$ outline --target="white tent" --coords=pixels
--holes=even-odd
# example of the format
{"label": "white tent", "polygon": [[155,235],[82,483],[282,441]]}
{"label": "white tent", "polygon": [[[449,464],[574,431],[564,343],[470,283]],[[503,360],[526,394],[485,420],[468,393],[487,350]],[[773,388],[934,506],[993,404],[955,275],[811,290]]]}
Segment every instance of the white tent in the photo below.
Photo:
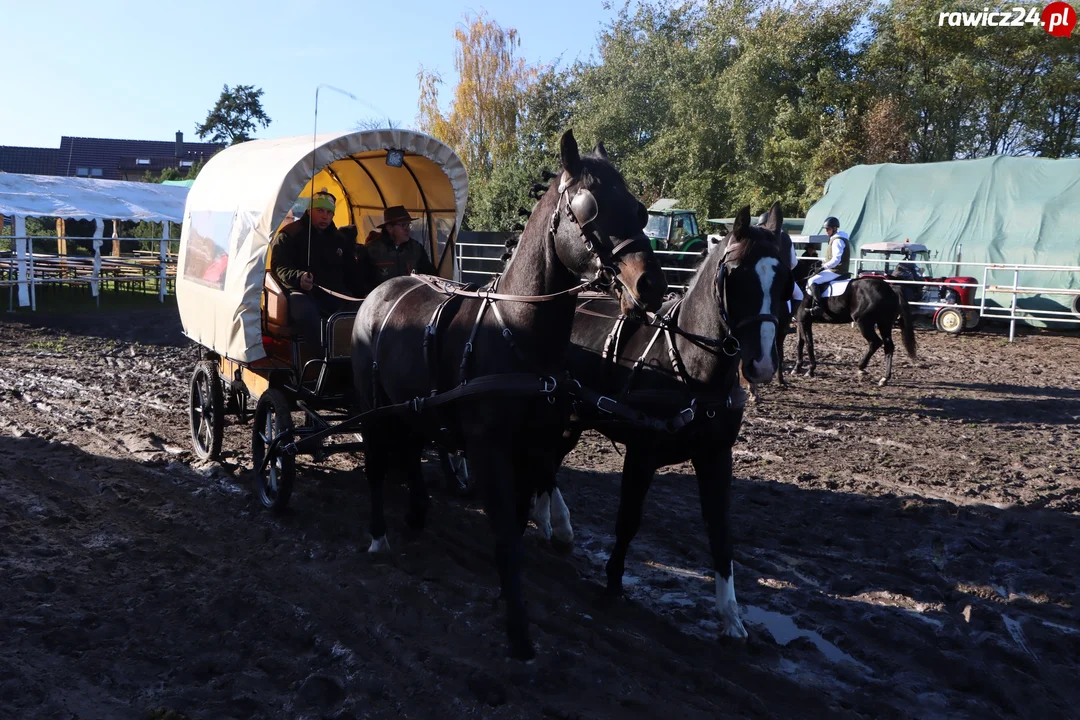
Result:
{"label": "white tent", "polygon": [[25,217],[57,217],[65,219],[95,219],[95,278],[99,273],[101,240],[104,220],[126,220],[170,223],[181,222],[188,188],[147,183],[6,173],[0,173],[0,215],[14,218],[14,230],[19,306],[33,303],[28,288],[31,284],[28,246],[25,229]]}
{"label": "white tent", "polygon": [[184,218],[176,280],[178,304],[185,333],[197,343],[232,360],[251,363],[266,357],[262,336],[262,294],[269,242],[292,206],[314,188],[331,192],[338,200],[334,219],[336,226],[357,225],[360,239],[381,222],[385,208],[401,204],[414,217],[413,236],[423,241],[441,274],[447,274],[452,262],[452,247],[468,198],[467,170],[452,149],[430,136],[402,129],[378,130],[248,141],[225,149],[208,161],[190,189]]}

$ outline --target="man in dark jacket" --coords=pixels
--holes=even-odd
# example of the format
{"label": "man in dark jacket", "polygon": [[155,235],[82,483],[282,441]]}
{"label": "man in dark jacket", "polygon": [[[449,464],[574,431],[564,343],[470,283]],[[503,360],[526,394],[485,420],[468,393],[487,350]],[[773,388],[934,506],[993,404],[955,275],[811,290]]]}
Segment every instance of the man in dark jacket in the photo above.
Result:
{"label": "man in dark jacket", "polygon": [[281,228],[270,245],[270,269],[277,279],[289,292],[289,317],[298,327],[304,339],[311,344],[319,345],[323,319],[339,311],[357,309],[360,300],[374,285],[373,271],[365,249],[355,242],[355,228],[351,239],[334,225],[333,218],[336,203],[333,194],[321,190],[312,197],[311,206],[300,219]]}
{"label": "man in dark jacket", "polygon": [[390,206],[384,212],[383,222],[378,226],[378,230],[369,234],[365,244],[376,274],[376,284],[384,282],[390,278],[409,275],[413,273],[435,275],[437,271],[422,244],[410,238],[409,233],[413,219],[403,206]]}

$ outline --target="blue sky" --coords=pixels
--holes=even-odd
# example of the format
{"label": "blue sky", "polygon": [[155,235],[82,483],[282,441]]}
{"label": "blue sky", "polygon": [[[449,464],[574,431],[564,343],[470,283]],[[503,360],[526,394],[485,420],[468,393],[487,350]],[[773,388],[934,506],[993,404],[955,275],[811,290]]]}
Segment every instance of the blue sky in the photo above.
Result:
{"label": "blue sky", "polygon": [[[195,140],[195,124],[203,120],[225,85],[252,84],[264,89],[263,107],[274,122],[257,137],[309,134],[312,130],[315,88],[322,83],[340,87],[382,110],[401,127],[415,125],[419,66],[439,71],[446,82],[443,97],[448,98],[454,84],[452,32],[467,12],[485,11],[503,27],[516,27],[522,40],[519,55],[531,63],[571,62],[592,56],[599,32],[616,13],[601,0],[489,0],[479,3],[404,0],[375,2],[346,0],[194,1],[0,0],[0,28],[4,36],[0,76],[3,111],[0,115],[0,145],[58,147],[61,135],[170,141],[180,129],[188,140]],[[358,121],[378,114],[365,105],[324,89],[319,94],[319,132],[352,129]]]}

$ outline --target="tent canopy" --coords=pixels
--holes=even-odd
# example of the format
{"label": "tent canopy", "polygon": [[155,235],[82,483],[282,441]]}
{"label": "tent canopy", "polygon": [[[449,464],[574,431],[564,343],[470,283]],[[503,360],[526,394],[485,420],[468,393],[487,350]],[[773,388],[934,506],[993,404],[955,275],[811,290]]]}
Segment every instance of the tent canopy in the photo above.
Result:
{"label": "tent canopy", "polygon": [[[269,242],[298,198],[307,198],[313,190],[327,190],[337,198],[335,225],[356,225],[360,239],[381,222],[385,208],[402,204],[415,219],[411,235],[424,243],[441,274],[448,274],[452,266],[451,250],[468,198],[468,178],[462,162],[448,146],[426,135],[406,130],[390,129],[250,141],[229,147],[210,159],[194,181],[185,208],[177,274],[177,298],[185,333],[201,345],[233,360],[250,363],[265,357],[261,329],[261,299]],[[388,150],[402,150],[405,155],[401,168],[388,165]]]}
{"label": "tent canopy", "polygon": [[149,183],[4,173],[0,173],[0,215],[24,217],[58,217],[68,219],[109,219],[181,222],[188,189],[183,187],[170,187]]}
{"label": "tent canopy", "polygon": [[[885,164],[853,167],[827,180],[824,196],[807,212],[805,228],[819,229],[827,216],[835,216],[850,234],[856,250],[864,243],[915,241],[927,245],[933,260],[954,261],[961,249],[963,262],[1080,266],[1080,159],[1052,159],[1028,157],[998,156],[975,160],[905,165]],[[1063,289],[1080,289],[1080,273],[1027,271],[1021,273],[1019,285]],[[1018,305],[1067,311],[1069,298],[1049,295],[1042,298],[1019,297]],[[961,274],[981,277],[982,272],[960,266]],[[990,278],[998,281],[1006,279],[1004,274]]]}

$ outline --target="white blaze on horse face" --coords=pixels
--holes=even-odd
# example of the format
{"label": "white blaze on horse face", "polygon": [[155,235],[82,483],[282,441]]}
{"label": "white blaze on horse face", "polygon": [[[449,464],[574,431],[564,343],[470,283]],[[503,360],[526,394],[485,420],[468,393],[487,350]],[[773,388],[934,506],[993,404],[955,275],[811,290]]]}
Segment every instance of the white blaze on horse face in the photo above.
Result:
{"label": "white blaze on horse face", "polygon": [[715,573],[717,609],[722,619],[722,636],[742,639],[748,636],[739,616],[739,612],[734,589],[733,562],[729,567],[729,574],[727,578],[722,578],[720,572]]}
{"label": "white blaze on horse face", "polygon": [[560,490],[557,487],[553,492],[551,498],[551,515],[554,539],[568,546],[573,542],[574,534],[571,526],[568,509],[564,501]]}
{"label": "white blaze on horse face", "polygon": [[[771,379],[775,371],[772,352],[775,341],[776,327],[774,323],[766,321],[760,324],[760,355],[752,364],[753,377],[748,379],[758,382],[767,381]],[[763,296],[762,306],[760,311],[761,315],[771,315],[772,289],[779,261],[775,258],[761,258],[755,266],[761,285]]]}

